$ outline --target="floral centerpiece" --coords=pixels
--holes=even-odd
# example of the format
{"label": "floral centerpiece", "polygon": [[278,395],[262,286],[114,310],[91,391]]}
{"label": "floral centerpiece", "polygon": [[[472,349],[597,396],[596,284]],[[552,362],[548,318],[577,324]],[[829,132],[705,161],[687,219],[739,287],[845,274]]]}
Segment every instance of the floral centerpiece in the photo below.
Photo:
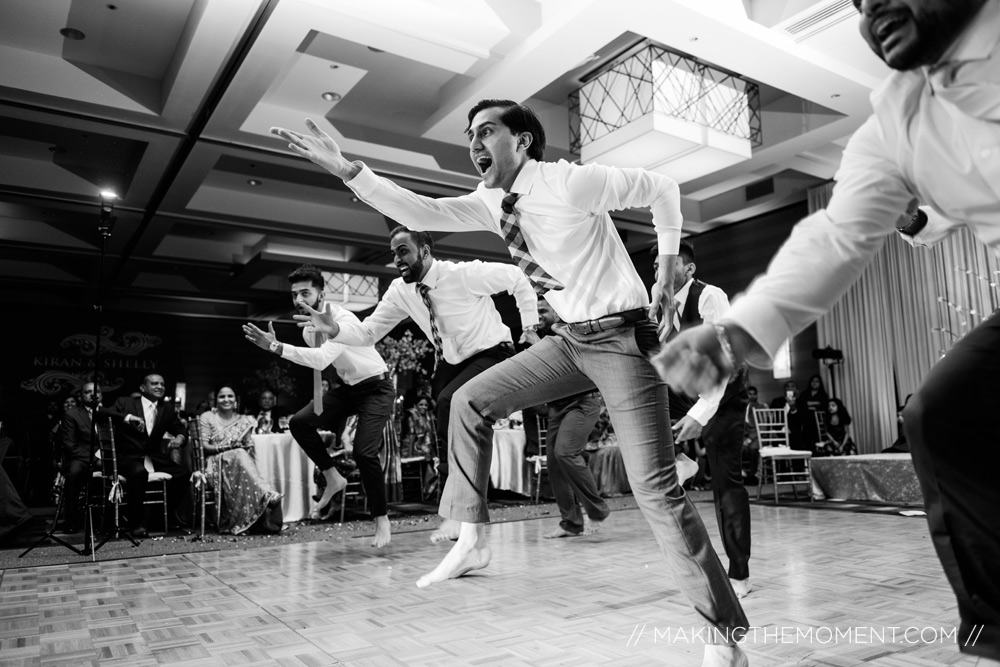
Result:
{"label": "floral centerpiece", "polygon": [[407,330],[398,340],[387,336],[374,346],[388,366],[390,375],[399,375],[406,372],[427,373],[426,369],[421,363],[421,359],[432,351],[432,347],[428,341],[414,338],[411,331]]}

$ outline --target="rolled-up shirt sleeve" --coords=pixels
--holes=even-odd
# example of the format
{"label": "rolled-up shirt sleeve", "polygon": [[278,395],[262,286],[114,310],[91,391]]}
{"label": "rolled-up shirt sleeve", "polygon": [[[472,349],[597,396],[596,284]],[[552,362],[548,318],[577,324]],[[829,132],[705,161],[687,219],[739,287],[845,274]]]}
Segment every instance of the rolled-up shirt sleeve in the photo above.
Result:
{"label": "rolled-up shirt sleeve", "polygon": [[[795,226],[791,235],[772,260],[766,272],[754,281],[744,296],[737,299],[723,321],[743,328],[772,359],[783,342],[825,314],[858,278],[889,235],[893,235],[896,221],[905,213],[914,196],[896,165],[887,156],[893,153],[885,144],[878,122],[873,116],[854,135],[847,145],[829,206],[805,218]],[[754,365],[764,365],[753,359]]]}

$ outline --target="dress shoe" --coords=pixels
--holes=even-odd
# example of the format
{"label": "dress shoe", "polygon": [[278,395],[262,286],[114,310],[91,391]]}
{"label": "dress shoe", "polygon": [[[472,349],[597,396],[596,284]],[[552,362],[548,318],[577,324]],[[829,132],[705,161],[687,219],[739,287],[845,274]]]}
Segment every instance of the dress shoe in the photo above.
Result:
{"label": "dress shoe", "polygon": [[148,538],[149,534],[146,528],[142,526],[139,526],[131,529],[130,534],[131,537],[137,539]]}

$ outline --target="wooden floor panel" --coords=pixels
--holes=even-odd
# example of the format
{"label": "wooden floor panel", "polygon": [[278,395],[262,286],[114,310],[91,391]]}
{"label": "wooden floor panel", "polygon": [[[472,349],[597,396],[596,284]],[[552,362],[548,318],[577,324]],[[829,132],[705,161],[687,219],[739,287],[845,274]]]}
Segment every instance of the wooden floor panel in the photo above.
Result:
{"label": "wooden floor panel", "polygon": [[[429,544],[427,531],[396,535],[388,548],[375,552],[364,537],[344,543],[320,542],[128,560],[6,570],[0,581],[0,667],[20,665],[266,665],[301,666],[350,665],[442,667],[456,665],[609,666],[700,665],[703,646],[693,635],[698,626],[638,510],[615,512],[597,536],[555,540],[542,539],[555,518],[500,524],[489,528],[494,563],[484,571],[420,591],[413,583],[440,560],[447,547]],[[754,505],[752,576],[755,589],[744,605],[756,633],[743,645],[755,667],[794,665],[907,667],[974,664],[941,632],[952,632],[958,620],[954,601],[931,547],[923,519]],[[834,629],[921,628],[929,641],[833,640]],[[698,504],[717,548],[720,544],[711,504]]]}

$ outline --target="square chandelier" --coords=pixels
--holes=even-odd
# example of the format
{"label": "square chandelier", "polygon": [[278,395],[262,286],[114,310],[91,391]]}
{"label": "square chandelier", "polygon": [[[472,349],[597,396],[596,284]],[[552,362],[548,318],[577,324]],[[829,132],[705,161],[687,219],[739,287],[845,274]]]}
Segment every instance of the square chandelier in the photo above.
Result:
{"label": "square chandelier", "polygon": [[570,97],[570,123],[571,149],[583,163],[597,163],[622,167],[640,167],[664,173],[681,184],[751,158],[753,147],[761,145],[761,124],[758,85],[742,77],[711,67],[692,58],[669,50],[648,40],[644,40],[598,72]]}

